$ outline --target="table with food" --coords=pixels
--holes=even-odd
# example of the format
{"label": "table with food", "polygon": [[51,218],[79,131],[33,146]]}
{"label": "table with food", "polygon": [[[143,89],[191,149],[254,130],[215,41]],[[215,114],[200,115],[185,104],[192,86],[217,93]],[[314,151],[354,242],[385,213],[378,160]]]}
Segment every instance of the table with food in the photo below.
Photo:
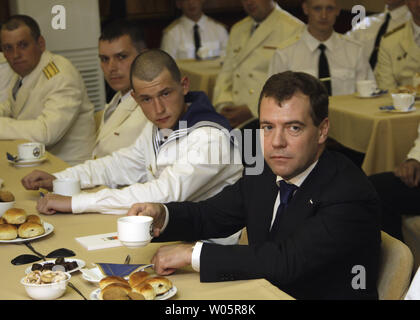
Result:
{"label": "table with food", "polygon": [[[96,213],[74,214],[57,213],[53,215],[44,215],[37,212],[36,204],[41,195],[40,191],[28,191],[21,185],[21,178],[36,169],[52,173],[60,171],[68,167],[66,163],[46,151],[43,162],[34,162],[29,166],[16,165],[7,158],[6,154],[17,155],[17,146],[24,141],[0,141],[0,216],[0,248],[2,255],[0,266],[2,273],[0,299],[13,300],[38,299],[86,300],[166,300],[273,300],[293,298],[264,279],[260,279],[206,283],[201,283],[199,274],[190,267],[182,268],[170,275],[163,277],[156,274],[150,262],[153,255],[162,244],[152,242],[145,246],[136,248],[130,248],[116,242],[117,220],[122,216]],[[86,246],[77,240],[102,234],[102,240],[113,245],[102,249],[88,250]]]}
{"label": "table with food", "polygon": [[[357,94],[330,97],[329,115],[330,125],[329,136],[346,147],[365,154],[361,169],[368,175],[382,172],[391,171],[404,160],[418,134],[417,130],[420,122],[420,95],[414,87],[404,86],[392,92],[383,92],[367,97],[362,97]],[[399,110],[393,107],[393,93],[409,93],[415,96],[414,104],[405,109]]]}

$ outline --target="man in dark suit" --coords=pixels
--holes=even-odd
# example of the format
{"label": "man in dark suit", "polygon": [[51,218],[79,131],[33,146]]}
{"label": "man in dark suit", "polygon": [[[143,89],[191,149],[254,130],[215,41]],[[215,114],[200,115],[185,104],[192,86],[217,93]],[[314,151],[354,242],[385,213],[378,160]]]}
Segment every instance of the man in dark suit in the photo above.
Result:
{"label": "man in dark suit", "polygon": [[259,117],[263,138],[265,168],[263,174],[243,176],[236,184],[227,187],[216,196],[198,203],[136,204],[129,210],[128,215],[149,215],[154,217],[154,234],[157,241],[183,240],[187,241],[226,236],[246,226],[250,245],[221,246],[198,242],[194,245],[184,244],[161,247],[152,259],[157,273],[164,275],[172,273],[178,268],[191,264],[194,269],[200,272],[201,281],[216,281],[264,278],[297,299],[377,299],[377,282],[380,247],[380,231],[379,227],[380,207],[377,195],[364,174],[341,154],[324,151],[329,128],[328,111],[328,95],[323,85],[315,78],[307,74],[288,71],[274,75],[264,85],[259,102]]}

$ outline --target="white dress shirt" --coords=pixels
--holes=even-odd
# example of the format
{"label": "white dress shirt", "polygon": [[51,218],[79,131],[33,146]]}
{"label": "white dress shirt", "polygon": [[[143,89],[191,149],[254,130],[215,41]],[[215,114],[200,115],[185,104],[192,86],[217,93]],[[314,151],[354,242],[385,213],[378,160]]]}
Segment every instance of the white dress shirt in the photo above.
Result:
{"label": "white dress shirt", "polygon": [[[364,55],[362,45],[354,40],[345,37],[335,32],[333,32],[329,39],[322,43],[326,46],[325,54],[327,56],[331,78],[332,95],[340,95],[351,94],[356,91],[356,82],[359,80],[374,80],[374,76],[368,61]],[[321,42],[315,38],[309,33],[306,27],[302,34],[285,42],[274,54],[270,64],[268,76],[273,74],[290,70],[297,72],[304,72],[312,75],[318,78],[318,68],[320,52],[318,48]]]}
{"label": "white dress shirt", "polygon": [[[295,185],[295,186],[300,187],[304,181],[317,164],[318,160],[316,160],[313,164],[309,166],[306,170],[289,180],[285,180],[287,183]],[[195,244],[192,254],[191,264],[193,269],[198,272],[200,271],[200,258],[202,246],[203,246],[203,242],[199,241]],[[273,224],[277,214],[277,210],[280,204],[280,191],[279,191],[274,204],[272,221],[270,227],[270,229]],[[169,220],[169,213],[167,208],[165,205],[166,213],[166,218],[164,224],[165,228]],[[276,180],[276,184],[279,186],[280,181],[285,179],[277,175]],[[162,233],[164,230],[162,228]]]}
{"label": "white dress shirt", "polygon": [[195,49],[193,28],[196,23],[198,25],[201,42],[201,46],[198,54],[203,58],[210,58],[225,55],[226,48],[228,40],[228,33],[225,27],[220,23],[212,19],[205,15],[202,16],[197,23],[185,16],[183,16],[176,20],[163,31],[161,49],[167,52],[175,59],[195,59]]}
{"label": "white dress shirt", "polygon": [[369,60],[374,48],[375,42],[378,32],[385,20],[387,13],[389,12],[391,16],[386,32],[392,31],[392,30],[406,22],[411,18],[411,14],[407,6],[404,5],[400,7],[391,11],[389,11],[386,7],[385,11],[379,14],[376,14],[365,17],[362,21],[352,28],[347,34],[349,37],[362,43],[364,48],[364,53]]}

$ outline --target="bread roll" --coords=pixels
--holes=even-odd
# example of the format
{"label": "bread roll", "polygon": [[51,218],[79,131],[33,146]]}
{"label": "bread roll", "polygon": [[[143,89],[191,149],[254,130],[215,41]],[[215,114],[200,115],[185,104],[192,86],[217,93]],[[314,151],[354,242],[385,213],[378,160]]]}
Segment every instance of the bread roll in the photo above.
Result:
{"label": "bread roll", "polygon": [[99,286],[101,290],[108,286],[109,285],[115,283],[119,283],[124,285],[129,286],[129,285],[128,281],[121,277],[117,276],[108,276],[100,280],[99,285]]}
{"label": "bread roll", "polygon": [[31,222],[36,223],[42,225],[42,222],[39,216],[35,215],[28,215],[26,221],[27,222]]}
{"label": "bread roll", "polygon": [[15,200],[14,196],[11,192],[7,191],[1,191],[0,189],[0,202],[11,202]]}
{"label": "bread roll", "polygon": [[11,208],[6,211],[3,216],[7,223],[16,225],[19,224],[23,224],[26,220],[26,213],[24,209],[15,208]]}
{"label": "bread roll", "polygon": [[21,225],[20,225],[18,229],[18,233],[19,237],[24,238],[28,238],[35,237],[41,235],[45,233],[45,229],[44,228],[41,224],[30,222],[26,222]]}
{"label": "bread roll", "polygon": [[149,277],[149,273],[148,273],[144,271],[139,271],[131,274],[128,281],[130,286],[133,288],[137,286]]}
{"label": "bread roll", "polygon": [[101,290],[100,295],[100,299],[105,300],[130,300],[129,294],[131,293],[131,287],[127,284],[117,283],[113,283],[108,285],[103,289]]}
{"label": "bread roll", "polygon": [[6,224],[7,223],[3,217],[0,217],[0,226],[2,224]]}
{"label": "bread roll", "polygon": [[0,227],[0,240],[12,240],[16,239],[18,234],[16,226],[9,224],[1,224]]}
{"label": "bread roll", "polygon": [[143,282],[150,284],[154,289],[156,293],[156,295],[164,294],[165,293],[172,288],[172,282],[168,279],[164,277],[162,277],[156,276],[158,277],[153,277],[146,280]]}
{"label": "bread roll", "polygon": [[154,300],[156,296],[156,293],[154,289],[150,284],[146,283],[142,283],[134,287],[132,287],[132,292],[141,294],[142,295],[143,295],[146,300]]}

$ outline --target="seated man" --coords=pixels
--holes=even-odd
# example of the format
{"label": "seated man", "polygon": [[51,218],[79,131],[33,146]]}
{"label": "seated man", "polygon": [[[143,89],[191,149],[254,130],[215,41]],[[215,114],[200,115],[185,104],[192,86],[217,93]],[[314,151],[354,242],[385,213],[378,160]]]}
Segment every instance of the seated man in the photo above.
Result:
{"label": "seated man", "polygon": [[383,89],[394,89],[400,86],[413,85],[413,77],[420,72],[420,3],[416,0],[406,0],[406,4],[410,11],[412,17],[409,21],[385,35],[381,43],[378,55],[378,62],[375,70],[375,74],[377,81],[379,87]]}
{"label": "seated man", "polygon": [[268,67],[275,48],[284,41],[298,32],[304,25],[301,21],[279,7],[274,0],[241,0],[244,9],[248,16],[234,25],[230,32],[226,56],[222,69],[216,80],[213,98],[213,103],[218,111],[228,119],[232,127],[243,127],[254,122],[249,128],[253,129],[258,127],[256,119],[258,115],[257,109],[258,105],[258,95],[267,77]]}
{"label": "seated man", "polygon": [[414,143],[414,145],[407,155],[407,159],[392,172],[381,173],[370,176],[369,178],[376,189],[382,201],[382,230],[396,238],[403,241],[401,225],[401,214],[420,214],[420,123],[418,130],[418,136]]}
{"label": "seated man", "polygon": [[10,67],[2,52],[0,50],[0,102],[7,100],[8,94],[8,89],[11,83],[12,83],[12,79],[14,74],[13,70]]}
{"label": "seated man", "polygon": [[0,139],[24,139],[44,143],[48,151],[72,165],[79,163],[91,158],[92,150],[95,137],[94,107],[89,100],[82,77],[69,60],[61,56],[53,54],[46,50],[46,43],[40,32],[37,22],[27,15],[17,15],[11,17],[1,28],[1,43],[4,54],[10,66],[16,74],[9,89],[8,99],[0,103]]}
{"label": "seated man", "polygon": [[135,24],[124,20],[113,22],[105,26],[99,39],[99,56],[104,76],[108,84],[116,93],[110,102],[105,107],[102,116],[100,126],[97,133],[95,145],[93,151],[93,158],[99,158],[108,155],[117,150],[130,145],[135,141],[143,129],[147,121],[141,109],[131,95],[130,78],[130,68],[131,64],[137,55],[146,48],[141,29]]}
{"label": "seated man", "polygon": [[163,32],[161,45],[161,49],[167,52],[175,59],[201,59],[224,56],[228,40],[228,33],[225,26],[205,15],[202,10],[203,5],[205,0],[176,0],[176,4],[177,8],[181,9],[183,15],[167,27]]}
{"label": "seated man", "polygon": [[[224,246],[197,242],[193,247],[188,244],[161,247],[152,259],[158,274],[167,275],[179,268],[189,264],[200,273],[200,278],[203,282],[265,278],[285,292],[298,299],[377,299],[377,281],[380,247],[380,234],[379,223],[380,207],[377,195],[364,174],[341,154],[323,150],[329,129],[327,92],[317,79],[305,73],[289,72],[274,75],[268,80],[261,91],[259,113],[260,124],[264,137],[264,156],[266,165],[262,175],[245,175],[232,186],[228,186],[216,196],[198,203],[170,203],[165,206],[161,204],[136,204],[129,210],[128,215],[148,215],[154,218],[154,241],[167,241],[178,240],[195,241],[201,238],[221,237],[246,227],[250,245]],[[355,267],[364,269],[363,281],[356,276]]]}
{"label": "seated man", "polygon": [[357,80],[375,79],[367,59],[364,54],[362,44],[338,34],[334,30],[334,25],[340,12],[338,5],[337,0],[305,0],[302,6],[304,12],[308,18],[308,25],[300,35],[285,42],[275,53],[271,61],[269,69],[269,75],[288,70],[299,71],[305,72],[319,78],[325,84],[330,95],[338,95],[351,94],[356,91],[356,84]]}
{"label": "seated man", "polygon": [[[42,171],[35,171],[22,179],[24,187],[31,190],[41,188],[52,189],[52,181],[57,178],[79,178],[82,188],[89,188],[97,185],[118,186],[129,186],[122,189],[106,189],[93,193],[84,193],[71,197],[66,197],[50,194],[39,200],[37,208],[41,213],[52,214],[57,211],[78,213],[87,212],[98,212],[112,214],[125,214],[133,203],[149,201],[156,202],[181,201],[187,200],[196,201],[203,200],[220,192],[224,187],[237,181],[242,175],[242,166],[238,148],[231,141],[229,132],[230,128],[227,120],[217,113],[203,92],[188,92],[189,84],[188,77],[181,78],[180,72],[174,60],[162,50],[150,50],[140,54],[132,63],[131,72],[132,96],[141,107],[149,122],[133,145],[119,150],[106,157],[88,161],[82,164],[51,175]],[[239,238],[237,234],[232,240],[235,244]]]}
{"label": "seated man", "polygon": [[369,60],[372,70],[375,69],[377,62],[379,48],[383,35],[393,30],[406,22],[410,19],[411,15],[406,5],[405,4],[406,0],[385,0],[386,7],[384,12],[365,17],[362,21],[354,26],[347,34],[347,35],[363,44],[365,55]]}

